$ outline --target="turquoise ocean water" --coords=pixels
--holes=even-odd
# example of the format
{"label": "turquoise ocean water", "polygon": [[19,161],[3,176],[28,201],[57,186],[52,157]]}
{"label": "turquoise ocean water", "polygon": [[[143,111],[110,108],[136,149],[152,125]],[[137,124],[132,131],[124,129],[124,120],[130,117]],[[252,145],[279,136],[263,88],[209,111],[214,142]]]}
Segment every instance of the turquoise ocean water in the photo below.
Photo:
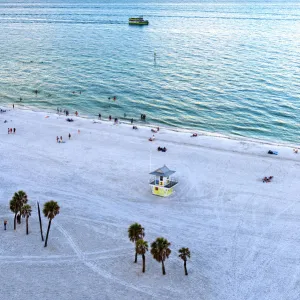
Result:
{"label": "turquoise ocean water", "polygon": [[[140,1],[34,1],[0,1],[0,104],[19,103],[26,106],[55,111],[57,107],[66,108],[88,116],[94,116],[100,113],[104,116],[123,117],[139,119],[141,113],[147,114],[147,122],[173,127],[198,129],[210,132],[278,141],[299,142],[300,106],[300,3],[280,1],[161,1],[154,2]],[[150,26],[138,27],[128,25],[128,17],[140,15],[149,20]],[[111,100],[113,96],[117,97],[116,101]]]}

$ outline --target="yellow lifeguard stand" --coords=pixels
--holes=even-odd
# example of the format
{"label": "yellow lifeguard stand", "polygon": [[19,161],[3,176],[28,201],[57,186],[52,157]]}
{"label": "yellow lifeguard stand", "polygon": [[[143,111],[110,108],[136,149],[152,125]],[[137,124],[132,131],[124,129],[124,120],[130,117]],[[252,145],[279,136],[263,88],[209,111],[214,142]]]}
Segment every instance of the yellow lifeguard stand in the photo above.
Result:
{"label": "yellow lifeguard stand", "polygon": [[173,191],[174,186],[178,184],[178,181],[172,178],[169,177],[177,171],[173,171],[168,168],[168,167],[164,165],[164,166],[150,173],[150,175],[154,175],[154,176],[150,181],[150,185],[152,192],[152,194],[163,197],[166,197],[172,194],[174,190]]}

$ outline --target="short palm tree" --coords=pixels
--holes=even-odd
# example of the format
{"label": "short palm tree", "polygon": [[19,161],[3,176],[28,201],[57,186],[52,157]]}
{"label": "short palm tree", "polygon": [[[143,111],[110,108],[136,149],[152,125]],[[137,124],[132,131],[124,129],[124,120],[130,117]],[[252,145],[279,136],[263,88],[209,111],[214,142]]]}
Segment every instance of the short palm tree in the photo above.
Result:
{"label": "short palm tree", "polygon": [[31,215],[32,209],[30,205],[28,204],[26,204],[22,206],[21,211],[22,216],[26,218],[26,233],[28,236],[28,220]]}
{"label": "short palm tree", "polygon": [[142,273],[143,272],[144,274],[145,270],[145,254],[148,250],[148,242],[143,240],[144,239],[140,239],[136,241],[136,253],[140,255],[142,255],[143,265]]}
{"label": "short palm tree", "polygon": [[162,272],[164,276],[166,274],[165,269],[164,262],[166,258],[168,258],[171,253],[171,249],[168,247],[171,245],[168,241],[168,240],[162,237],[158,238],[151,244],[151,253],[154,259],[158,260],[157,261],[162,263]]}
{"label": "short palm tree", "polygon": [[[144,229],[140,224],[136,223],[130,225],[128,229],[128,236],[131,242],[136,243],[139,239],[143,239],[144,235]],[[135,252],[135,261],[133,262],[137,263],[137,252]]]}
{"label": "short palm tree", "polygon": [[14,230],[16,230],[16,222],[17,214],[19,211],[19,206],[18,202],[14,199],[13,198],[10,202],[10,210],[15,214],[14,219]]}
{"label": "short palm tree", "polygon": [[179,257],[184,261],[184,265],[185,275],[188,275],[186,264],[188,258],[190,258],[191,254],[190,256],[190,252],[189,248],[184,248],[184,247],[180,249],[179,250]]}
{"label": "short palm tree", "polygon": [[45,216],[46,217],[50,220],[49,221],[46,238],[44,247],[48,247],[47,246],[48,237],[49,233],[52,219],[58,214],[59,214],[60,207],[59,207],[58,203],[52,200],[53,201],[46,202],[44,205],[43,212]]}
{"label": "short palm tree", "polygon": [[[15,219],[17,215],[20,211],[20,216],[21,214],[21,210],[22,206],[28,202],[28,198],[26,193],[24,191],[20,190],[20,191],[14,193],[12,200],[13,200],[17,201],[15,202],[18,207],[18,210],[16,216],[15,214]],[[21,221],[21,218],[20,219]]]}

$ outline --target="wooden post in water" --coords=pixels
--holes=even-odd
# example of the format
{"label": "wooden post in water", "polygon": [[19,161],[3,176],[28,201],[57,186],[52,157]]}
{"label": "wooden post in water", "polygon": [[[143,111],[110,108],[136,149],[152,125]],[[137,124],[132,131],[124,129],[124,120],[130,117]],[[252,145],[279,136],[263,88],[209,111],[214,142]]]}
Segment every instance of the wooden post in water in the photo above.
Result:
{"label": "wooden post in water", "polygon": [[43,232],[42,228],[42,224],[40,210],[39,202],[37,200],[38,210],[39,218],[40,228],[42,241],[44,241]]}

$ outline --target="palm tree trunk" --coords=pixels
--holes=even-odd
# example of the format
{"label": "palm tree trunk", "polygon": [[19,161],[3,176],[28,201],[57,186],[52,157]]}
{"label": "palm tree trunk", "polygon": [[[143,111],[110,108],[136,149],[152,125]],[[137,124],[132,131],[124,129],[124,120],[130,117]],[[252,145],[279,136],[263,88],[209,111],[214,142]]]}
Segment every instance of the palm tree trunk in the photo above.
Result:
{"label": "palm tree trunk", "polygon": [[39,202],[37,202],[38,207],[38,211],[39,219],[40,229],[42,241],[44,241],[43,232],[42,228],[42,224],[40,210]]}
{"label": "palm tree trunk", "polygon": [[26,233],[28,236],[29,231],[28,233],[28,215],[26,218]]}
{"label": "palm tree trunk", "polygon": [[135,259],[134,263],[137,263],[137,251],[135,254]]}
{"label": "palm tree trunk", "polygon": [[16,230],[16,221],[17,213],[15,213],[14,222],[14,230]]}
{"label": "palm tree trunk", "polygon": [[49,234],[51,223],[52,219],[49,219],[49,222],[47,231],[45,243],[44,247],[47,247],[48,236]]}
{"label": "palm tree trunk", "polygon": [[145,270],[145,256],[146,255],[142,254],[143,264],[143,269],[142,271],[144,274]]}
{"label": "palm tree trunk", "polygon": [[164,263],[163,259],[162,261],[162,271],[163,275],[166,275]]}
{"label": "palm tree trunk", "polygon": [[184,260],[184,265],[185,275],[188,275],[186,264],[186,260]]}

